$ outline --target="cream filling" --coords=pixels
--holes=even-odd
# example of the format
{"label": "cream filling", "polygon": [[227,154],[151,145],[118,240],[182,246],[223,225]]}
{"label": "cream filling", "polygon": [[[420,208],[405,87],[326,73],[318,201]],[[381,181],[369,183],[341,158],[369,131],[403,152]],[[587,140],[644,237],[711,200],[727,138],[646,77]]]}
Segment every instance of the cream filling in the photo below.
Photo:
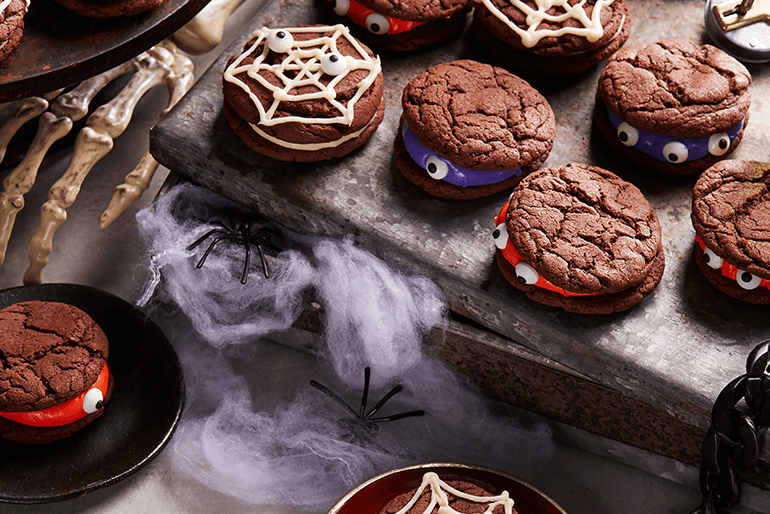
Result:
{"label": "cream filling", "polygon": [[249,122],[249,126],[261,137],[279,146],[294,150],[313,151],[336,147],[352,139],[359,137],[372,123],[376,117],[376,113],[371,120],[361,129],[355,132],[346,135],[336,140],[320,143],[294,143],[285,141],[270,135],[266,133],[255,124]]}
{"label": "cream filling", "polygon": [[[590,18],[583,8],[586,0],[582,1],[575,5],[570,5],[568,0],[536,0],[537,9],[532,8],[520,0],[509,0],[511,4],[526,15],[526,22],[528,29],[524,30],[515,24],[488,0],[474,0],[484,4],[487,9],[503,22],[520,37],[524,46],[528,48],[534,47],[543,37],[558,37],[565,34],[572,34],[584,37],[590,42],[598,41],[603,36],[603,28],[601,22],[601,11],[604,6],[611,4],[615,0],[597,0]],[[569,19],[577,19],[583,27],[562,27],[556,30],[550,29],[537,29],[541,22],[546,21],[561,23]],[[554,6],[563,8],[565,13],[554,15],[545,12]]]}
{"label": "cream filling", "polygon": [[405,506],[395,514],[406,514],[417,501],[427,487],[430,487],[431,493],[431,499],[430,504],[423,514],[429,514],[438,505],[438,514],[462,514],[450,507],[446,491],[459,498],[482,504],[487,504],[488,507],[483,514],[487,514],[492,513],[495,507],[499,505],[503,505],[505,514],[512,514],[514,502],[509,496],[509,492],[505,491],[499,496],[493,496],[483,497],[467,494],[453,488],[441,480],[435,472],[426,472],[423,477],[422,482],[415,494]]}

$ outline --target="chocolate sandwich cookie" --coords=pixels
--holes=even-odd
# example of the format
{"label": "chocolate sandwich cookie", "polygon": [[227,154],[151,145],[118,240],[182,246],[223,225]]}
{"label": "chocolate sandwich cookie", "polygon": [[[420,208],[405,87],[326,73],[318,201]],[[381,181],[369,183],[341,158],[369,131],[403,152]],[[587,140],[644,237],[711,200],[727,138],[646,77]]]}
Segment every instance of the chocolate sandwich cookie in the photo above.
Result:
{"label": "chocolate sandwich cookie", "polygon": [[468,13],[472,5],[472,0],[319,0],[334,21],[350,26],[356,36],[374,46],[394,51],[414,51],[421,47],[431,45],[447,39],[460,31],[463,27]]}
{"label": "chocolate sandwich cookie", "polygon": [[588,314],[604,314],[626,310],[651,293],[660,281],[664,270],[665,260],[658,217],[641,192],[633,185],[604,169],[583,164],[570,163],[565,166],[554,166],[536,171],[524,179],[514,191],[495,219],[496,227],[493,234],[497,248],[497,262],[505,278],[533,300],[572,312]]}
{"label": "chocolate sandwich cookie", "polygon": [[753,304],[770,305],[770,163],[740,160],[724,160],[707,169],[699,178],[694,186],[691,217],[696,239],[694,250],[695,261],[703,274],[719,290],[734,298]]}
{"label": "chocolate sandwich cookie", "polygon": [[605,138],[625,155],[641,163],[666,173],[683,175],[702,171],[729,155],[741,141],[747,122],[751,98],[748,88],[752,79],[747,69],[738,61],[712,45],[697,45],[689,41],[672,39],[649,44],[627,46],[613,55],[600,76],[594,112],[596,126]]}
{"label": "chocolate sandwich cookie", "polygon": [[24,28],[24,18],[29,5],[26,0],[3,0],[0,3],[0,61],[4,60],[18,44],[21,40]]}
{"label": "chocolate sandwich cookie", "polygon": [[285,161],[313,162],[342,156],[364,144],[378,127],[384,116],[384,81],[379,58],[350,34],[349,29],[343,25],[325,26],[317,26],[271,29],[264,27],[256,31],[241,53],[229,59],[223,77],[224,112],[231,127],[250,148],[263,155]]}
{"label": "chocolate sandwich cookie", "polygon": [[464,514],[480,513],[501,514],[516,514],[517,512],[513,507],[515,502],[506,491],[498,495],[493,494],[477,484],[462,480],[442,480],[436,473],[428,472],[424,476],[420,486],[408,492],[397,496],[393,499],[381,510],[379,514],[423,514],[427,512],[448,512]]}
{"label": "chocolate sandwich cookie", "polygon": [[623,0],[475,0],[474,20],[473,25],[476,36],[495,63],[518,72],[541,75],[565,75],[579,73],[593,67],[619,49],[629,37],[631,26],[627,3]]}
{"label": "chocolate sandwich cookie", "polygon": [[133,16],[158,7],[163,4],[163,0],[55,0],[60,4],[69,10],[86,17],[102,19],[123,16]]}
{"label": "chocolate sandwich cookie", "polygon": [[103,331],[85,312],[71,305],[55,302],[31,301],[15,304],[0,310],[0,437],[24,443],[46,443],[70,436],[102,415],[104,405],[111,396],[113,382],[108,369],[108,341]]}
{"label": "chocolate sandwich cookie", "polygon": [[525,81],[503,69],[469,60],[460,60],[433,66],[410,81],[402,93],[403,112],[394,145],[397,167],[408,180],[434,196],[452,199],[470,199],[483,197],[514,187],[524,176],[540,167],[552,149],[555,132],[555,116],[546,99]]}

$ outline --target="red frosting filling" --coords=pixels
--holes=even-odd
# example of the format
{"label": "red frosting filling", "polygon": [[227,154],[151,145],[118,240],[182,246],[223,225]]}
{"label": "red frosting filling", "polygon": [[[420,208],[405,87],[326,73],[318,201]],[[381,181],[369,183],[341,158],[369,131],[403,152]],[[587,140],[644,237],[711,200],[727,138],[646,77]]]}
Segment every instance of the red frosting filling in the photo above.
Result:
{"label": "red frosting filling", "polygon": [[[103,398],[106,396],[109,382],[109,370],[105,363],[95,383],[89,388],[78,396],[58,405],[38,411],[20,412],[0,412],[0,416],[15,422],[25,425],[37,427],[50,427],[67,425],[79,420],[96,411],[103,405]],[[101,394],[101,398],[93,393],[88,398],[87,402],[93,402],[93,404],[85,404],[87,395],[96,388]]]}

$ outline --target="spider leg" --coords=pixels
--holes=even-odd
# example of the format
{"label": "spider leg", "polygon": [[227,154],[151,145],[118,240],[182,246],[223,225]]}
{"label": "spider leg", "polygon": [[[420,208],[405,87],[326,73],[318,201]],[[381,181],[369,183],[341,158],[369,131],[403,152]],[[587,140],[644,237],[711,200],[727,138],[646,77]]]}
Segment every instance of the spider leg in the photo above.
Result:
{"label": "spider leg", "polygon": [[213,240],[196,266],[198,269],[202,267],[207,257],[217,243],[223,239],[225,239],[229,236],[225,235],[221,235]]}
{"label": "spider leg", "polygon": [[247,238],[243,238],[243,243],[245,247],[245,254],[244,265],[242,274],[241,279],[241,284],[246,284],[247,280],[247,276],[250,259],[250,243]]}
{"label": "spider leg", "polygon": [[342,398],[338,395],[325,386],[319,383],[314,380],[310,380],[310,385],[314,387],[320,391],[326,394],[336,401],[352,414],[357,417],[359,416],[354,409]]}
{"label": "spider leg", "polygon": [[402,390],[403,386],[399,384],[391,389],[364,417],[368,419],[375,413],[393,396]]}
{"label": "spider leg", "polygon": [[265,278],[269,278],[269,271],[265,257],[261,245],[257,242],[255,245],[258,251],[261,261],[263,271]]}
{"label": "spider leg", "polygon": [[389,416],[380,417],[376,418],[366,418],[371,422],[377,423],[380,422],[393,421],[409,417],[413,417],[422,416],[425,414],[425,411],[420,409],[421,410],[415,410]]}
{"label": "spider leg", "polygon": [[281,250],[269,239],[262,237],[257,237],[263,234],[268,233],[275,236],[280,236],[280,233],[276,230],[274,228],[265,226],[258,229],[252,233],[248,234],[249,239],[255,244],[260,241],[271,249],[277,252]]}
{"label": "spider leg", "polygon": [[365,413],[366,405],[368,399],[368,395],[370,383],[371,370],[368,365],[364,370],[364,386],[361,403],[359,416],[362,418],[365,418],[364,413]]}
{"label": "spider leg", "polygon": [[210,236],[215,233],[222,233],[222,230],[218,228],[214,228],[205,233],[205,234],[189,245],[187,246],[186,250],[191,250],[197,246]]}

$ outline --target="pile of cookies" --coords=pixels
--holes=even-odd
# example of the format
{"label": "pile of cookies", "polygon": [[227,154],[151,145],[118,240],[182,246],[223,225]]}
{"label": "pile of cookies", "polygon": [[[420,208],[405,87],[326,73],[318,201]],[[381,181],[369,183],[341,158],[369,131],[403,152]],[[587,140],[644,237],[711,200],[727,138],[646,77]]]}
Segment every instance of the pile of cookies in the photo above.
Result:
{"label": "pile of cookies", "polygon": [[258,29],[239,55],[231,56],[223,75],[224,109],[230,126],[252,150],[276,160],[310,162],[340,157],[365,144],[383,118],[383,80],[379,57],[361,39],[388,52],[411,52],[456,35],[472,15],[474,34],[491,63],[463,60],[436,64],[410,80],[401,93],[402,112],[394,143],[396,167],[408,180],[431,195],[454,200],[478,199],[513,188],[512,195],[495,219],[494,236],[502,275],[534,301],[580,313],[610,313],[629,309],[653,291],[663,276],[665,262],[659,218],[638,188],[609,171],[577,162],[541,168],[554,146],[555,116],[546,98],[518,74],[539,77],[580,73],[608,59],[597,84],[594,121],[599,133],[622,154],[658,173],[685,175],[706,172],[694,190],[693,219],[698,236],[699,264],[708,251],[718,256],[701,266],[705,271],[722,270],[712,282],[732,296],[748,302],[770,304],[770,209],[770,176],[761,164],[724,161],[741,141],[748,123],[750,73],[740,62],[717,48],[680,39],[625,46],[631,24],[626,0],[450,0],[444,1],[320,0],[335,25]]}

